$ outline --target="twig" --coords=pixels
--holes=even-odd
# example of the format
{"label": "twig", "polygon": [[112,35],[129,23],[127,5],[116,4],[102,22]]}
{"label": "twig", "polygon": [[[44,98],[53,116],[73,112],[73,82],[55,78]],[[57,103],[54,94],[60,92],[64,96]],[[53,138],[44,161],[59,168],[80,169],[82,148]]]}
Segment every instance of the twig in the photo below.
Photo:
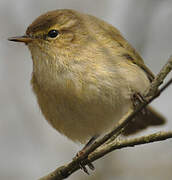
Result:
{"label": "twig", "polygon": [[88,159],[91,163],[92,162],[96,160],[113,151],[117,149],[120,149],[128,147],[133,147],[137,145],[148,144],[154,142],[156,142],[166,140],[170,138],[172,138],[172,131],[168,131],[170,132],[159,132],[145,136],[142,136],[142,137],[124,140],[114,141],[108,144],[104,145],[103,146],[103,147],[98,148],[98,149],[89,155]]}
{"label": "twig", "polygon": [[148,93],[146,93],[147,95],[146,94],[147,98],[149,96],[153,96],[156,92],[158,89],[158,88],[163,82],[168,73],[172,70],[172,57],[171,55],[168,61],[163,67],[160,72],[155,78],[153,82],[152,82]]}
{"label": "twig", "polygon": [[[126,140],[114,141],[101,147],[100,147],[95,151],[89,155],[87,160],[83,161],[83,165],[85,165],[89,163],[87,162],[92,162],[98,159],[115,150],[129,147],[133,147],[137,145],[148,144],[154,142],[162,141],[167,139],[172,138],[172,131],[168,131],[170,132],[160,132],[137,138],[130,139]],[[65,165],[67,166],[62,166],[57,169],[46,176],[40,179],[41,180],[59,180],[64,179],[64,174],[63,176],[64,169],[71,165],[69,164]],[[76,165],[72,167],[68,175],[72,174],[74,172],[80,168],[76,163]]]}
{"label": "twig", "polygon": [[139,112],[144,108],[156,98],[171,84],[172,84],[172,79],[165,84],[162,88],[158,90],[159,85],[160,86],[167,75],[172,69],[172,57],[170,57],[167,63],[158,74],[155,78],[153,82],[151,84],[150,88],[144,97],[145,101],[140,103],[136,108],[135,110],[131,110],[123,119],[123,120],[118,123],[114,129],[114,130],[107,134],[101,139],[96,142],[85,151],[82,155],[75,159],[65,166],[63,166],[57,169],[53,172],[46,176],[40,179],[41,180],[61,180],[66,178],[74,172],[79,169],[79,164],[82,160],[82,164],[86,164],[85,165],[89,162],[87,158],[93,152],[99,147],[107,141],[113,136],[113,140],[114,139],[120,135],[123,130],[131,121],[137,114]]}

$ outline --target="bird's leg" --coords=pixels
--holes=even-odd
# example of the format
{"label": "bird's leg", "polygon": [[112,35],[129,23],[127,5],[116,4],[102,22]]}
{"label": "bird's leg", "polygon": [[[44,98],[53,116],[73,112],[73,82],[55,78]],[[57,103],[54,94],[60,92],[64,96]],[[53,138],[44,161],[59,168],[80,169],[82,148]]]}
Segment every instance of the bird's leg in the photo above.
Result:
{"label": "bird's leg", "polygon": [[81,151],[83,151],[87,149],[87,148],[93,144],[98,137],[98,135],[96,135],[92,137],[85,145],[82,149]]}
{"label": "bird's leg", "polygon": [[[135,93],[134,93],[131,99],[133,104],[134,110],[140,103],[145,102],[145,101],[144,97],[139,93],[137,92]],[[147,112],[145,108],[141,111],[142,114],[146,114]]]}
{"label": "bird's leg", "polygon": [[[99,135],[96,135],[92,137],[85,145],[76,155],[76,157],[80,157],[87,149],[89,147],[94,143],[98,136]],[[83,164],[82,166],[82,162],[79,164],[81,169],[86,173],[89,174],[89,173],[87,169]],[[90,162],[89,164],[88,162],[88,167],[92,170],[93,170],[95,169],[94,165]]]}

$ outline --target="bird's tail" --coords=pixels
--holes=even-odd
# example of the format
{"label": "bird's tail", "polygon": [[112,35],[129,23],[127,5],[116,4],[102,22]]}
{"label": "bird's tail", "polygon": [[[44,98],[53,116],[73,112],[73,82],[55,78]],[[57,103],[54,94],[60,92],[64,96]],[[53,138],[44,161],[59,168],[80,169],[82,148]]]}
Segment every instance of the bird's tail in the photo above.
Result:
{"label": "bird's tail", "polygon": [[141,113],[126,127],[123,133],[123,135],[127,136],[130,135],[131,135],[145,129],[150,126],[157,126],[165,124],[166,121],[164,117],[159,113],[152,108],[153,107],[148,106],[145,113]]}

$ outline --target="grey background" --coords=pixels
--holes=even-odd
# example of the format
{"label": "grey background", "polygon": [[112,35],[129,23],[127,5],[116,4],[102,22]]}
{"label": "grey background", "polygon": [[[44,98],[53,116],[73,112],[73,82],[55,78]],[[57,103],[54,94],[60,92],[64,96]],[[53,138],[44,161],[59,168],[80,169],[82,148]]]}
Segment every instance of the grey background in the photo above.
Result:
{"label": "grey background", "polygon": [[[154,73],[158,72],[167,59],[172,53],[172,0],[89,0],[85,1],[79,0],[36,0],[0,0],[0,180],[27,180],[36,179],[50,172],[59,166],[69,161],[81,147],[68,140],[53,129],[48,124],[44,119],[38,107],[29,82],[31,77],[32,67],[32,63],[30,54],[26,47],[21,44],[13,43],[6,40],[10,36],[23,35],[27,26],[39,15],[47,11],[59,8],[69,8],[92,14],[107,21],[117,27],[142,56],[147,64]],[[125,149],[114,152],[95,163],[96,171],[89,176],[86,175],[80,171],[71,176],[69,179],[74,180],[85,180],[89,179],[106,180],[134,180],[132,179],[147,180],[171,180],[172,174],[172,140],[148,145],[143,145],[138,147]],[[169,87],[160,98],[153,103],[153,106],[165,115],[169,122],[163,128],[151,128],[139,135],[162,130],[167,130],[172,129],[172,110],[171,112],[172,103],[171,99],[172,93],[172,87]]]}

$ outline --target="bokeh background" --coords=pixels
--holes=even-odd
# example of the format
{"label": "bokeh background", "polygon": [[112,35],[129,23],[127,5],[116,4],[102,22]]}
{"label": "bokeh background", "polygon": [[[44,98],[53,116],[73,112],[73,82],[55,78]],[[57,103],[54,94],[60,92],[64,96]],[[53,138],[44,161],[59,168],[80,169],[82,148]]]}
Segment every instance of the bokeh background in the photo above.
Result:
{"label": "bokeh background", "polygon": [[[62,8],[69,8],[92,14],[107,21],[117,27],[142,56],[147,64],[154,73],[158,72],[167,59],[172,53],[172,0],[88,0],[84,1],[80,0],[15,0],[0,0],[0,180],[30,180],[37,179],[50,172],[59,166],[71,160],[74,155],[81,147],[68,140],[53,129],[49,125],[44,119],[37,105],[36,100],[30,86],[30,81],[32,69],[32,63],[30,54],[27,48],[21,44],[6,41],[9,36],[23,35],[27,26],[39,15],[47,11]],[[96,171],[89,176],[80,171],[72,175],[69,179],[74,180],[146,180],[172,180],[172,139],[167,141],[120,150],[116,151],[105,157],[95,163]],[[161,130],[168,130],[172,129],[172,87],[169,87],[159,99],[153,102],[153,106],[161,112],[168,119],[168,123],[163,128],[150,128],[137,136]]]}

